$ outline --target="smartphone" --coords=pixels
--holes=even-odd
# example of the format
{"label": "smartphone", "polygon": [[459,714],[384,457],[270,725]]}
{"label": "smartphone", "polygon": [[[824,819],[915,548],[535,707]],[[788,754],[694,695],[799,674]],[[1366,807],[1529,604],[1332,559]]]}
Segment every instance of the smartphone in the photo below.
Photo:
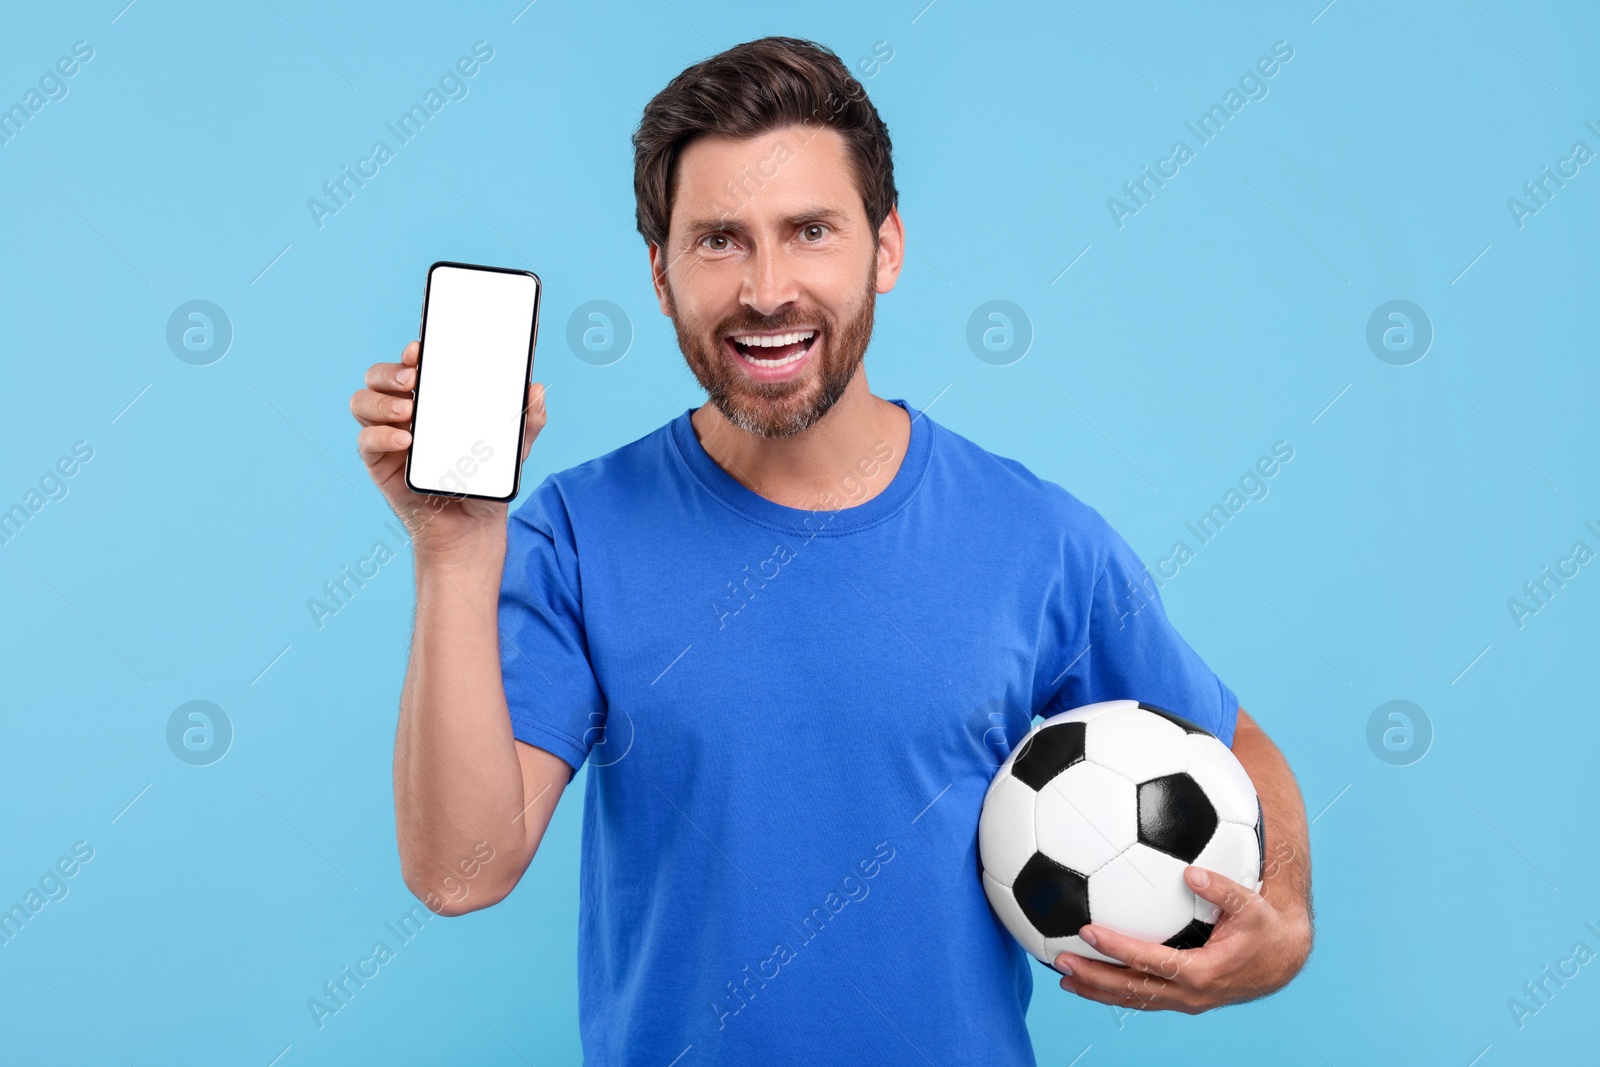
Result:
{"label": "smartphone", "polygon": [[420,348],[406,471],[407,486],[416,493],[505,501],[515,498],[519,486],[527,401],[537,334],[541,281],[532,271],[441,261],[428,268],[419,334]]}

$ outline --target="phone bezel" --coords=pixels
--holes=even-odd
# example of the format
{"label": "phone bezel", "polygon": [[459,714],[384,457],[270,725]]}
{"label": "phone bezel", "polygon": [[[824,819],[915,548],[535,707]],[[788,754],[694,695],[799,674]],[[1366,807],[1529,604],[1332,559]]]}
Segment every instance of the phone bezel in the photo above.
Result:
{"label": "phone bezel", "polygon": [[[419,348],[416,381],[412,389],[412,416],[407,428],[413,438],[407,449],[405,479],[408,489],[415,494],[461,499],[479,499],[507,503],[518,496],[526,431],[526,415],[536,346],[543,289],[542,280],[534,271],[444,260],[431,263],[426,274],[424,298],[418,333]],[[426,328],[433,273],[440,266],[488,272],[525,275],[533,279],[536,285],[529,344],[523,375],[524,380],[523,419],[519,421],[513,483],[508,496],[498,496],[454,492],[417,486],[412,480],[412,460],[415,444],[415,422],[426,354]]]}

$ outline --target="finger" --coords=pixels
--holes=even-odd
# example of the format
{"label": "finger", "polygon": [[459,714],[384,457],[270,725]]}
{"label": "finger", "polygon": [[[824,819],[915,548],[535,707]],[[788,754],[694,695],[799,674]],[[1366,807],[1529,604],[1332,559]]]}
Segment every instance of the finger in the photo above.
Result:
{"label": "finger", "polygon": [[358,435],[358,449],[364,461],[370,465],[386,455],[405,449],[411,443],[411,435],[407,430],[389,425],[374,425],[362,429]]}
{"label": "finger", "polygon": [[531,383],[528,395],[526,417],[529,433],[536,433],[543,428],[547,420],[547,411],[545,394],[547,390],[543,383]]}
{"label": "finger", "polygon": [[1097,988],[1107,993],[1133,997],[1146,1001],[1167,995],[1171,992],[1171,983],[1161,976],[1148,974],[1119,966],[1064,953],[1056,958],[1058,969],[1082,986]]}
{"label": "finger", "polygon": [[1156,1002],[1103,989],[1080,981],[1072,977],[1062,977],[1058,985],[1065,991],[1077,995],[1087,1000],[1115,1007],[1142,1010],[1152,1010],[1157,1007]]}
{"label": "finger", "polygon": [[1237,917],[1248,908],[1264,902],[1259,893],[1250,889],[1220,873],[1196,866],[1190,866],[1185,869],[1186,880],[1197,896],[1219,906],[1228,916]]}
{"label": "finger", "polygon": [[404,347],[401,361],[403,365],[413,367],[417,365],[420,355],[420,341],[414,339]]}
{"label": "finger", "polygon": [[364,389],[353,394],[350,404],[352,415],[364,426],[379,424],[398,424],[410,419],[413,400],[407,396],[395,396],[391,394],[368,389]]}
{"label": "finger", "polygon": [[1116,1007],[1127,1007],[1122,997],[1111,994],[1091,986],[1085,986],[1076,982],[1072,978],[1064,977],[1058,981],[1061,989],[1087,1000]]}
{"label": "finger", "polygon": [[[1089,924],[1080,929],[1079,936],[1096,951],[1120,961],[1129,968],[1164,978],[1173,978],[1181,970],[1184,950],[1175,949],[1165,945],[1144,941],[1097,924]],[[1113,966],[1106,963],[1098,966]]]}
{"label": "finger", "polygon": [[408,393],[415,386],[418,372],[416,367],[393,363],[375,363],[366,372],[364,383],[370,389],[393,394]]}

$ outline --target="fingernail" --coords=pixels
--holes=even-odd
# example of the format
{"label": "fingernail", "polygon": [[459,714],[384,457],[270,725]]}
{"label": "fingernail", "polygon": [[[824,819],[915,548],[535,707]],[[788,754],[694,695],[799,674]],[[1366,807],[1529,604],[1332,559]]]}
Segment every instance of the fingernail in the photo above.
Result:
{"label": "fingernail", "polygon": [[1093,932],[1089,927],[1085,927],[1080,930],[1080,938],[1087,944],[1092,947],[1096,946],[1097,942],[1097,938]]}
{"label": "fingernail", "polygon": [[397,377],[400,384],[404,386],[411,385],[415,377],[415,369],[410,367],[401,369]]}
{"label": "fingernail", "polygon": [[1202,869],[1193,867],[1189,873],[1190,882],[1197,888],[1205,888],[1209,883],[1209,875]]}
{"label": "fingernail", "polygon": [[1057,967],[1064,975],[1071,976],[1073,971],[1069,963],[1067,962],[1065,956],[1057,960]]}

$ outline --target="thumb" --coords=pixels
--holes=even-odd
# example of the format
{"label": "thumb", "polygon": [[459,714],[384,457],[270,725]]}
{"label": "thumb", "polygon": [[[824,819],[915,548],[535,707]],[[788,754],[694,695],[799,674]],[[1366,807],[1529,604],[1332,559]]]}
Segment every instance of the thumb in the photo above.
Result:
{"label": "thumb", "polygon": [[1261,901],[1259,893],[1220,873],[1192,865],[1185,868],[1185,879],[1196,895],[1209,902],[1217,905],[1230,916],[1236,916],[1252,904]]}
{"label": "thumb", "polygon": [[523,449],[519,462],[526,462],[532,443],[547,422],[545,402],[546,386],[541,383],[531,383],[528,389],[526,408],[524,414],[525,419]]}

